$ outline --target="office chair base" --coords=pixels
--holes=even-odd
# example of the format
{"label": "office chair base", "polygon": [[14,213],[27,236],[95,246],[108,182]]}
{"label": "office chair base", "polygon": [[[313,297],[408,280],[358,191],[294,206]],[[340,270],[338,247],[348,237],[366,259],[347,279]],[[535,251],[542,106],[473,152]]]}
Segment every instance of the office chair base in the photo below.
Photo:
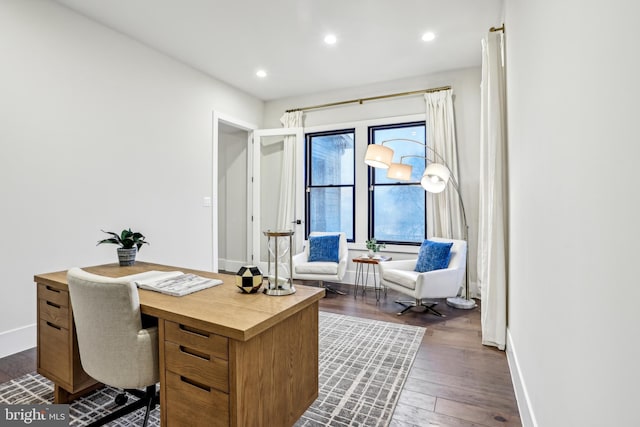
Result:
{"label": "office chair base", "polygon": [[346,295],[346,292],[334,289],[328,286],[323,287],[325,288],[326,292],[332,293],[340,295]]}
{"label": "office chair base", "polygon": [[319,281],[319,283],[320,287],[324,287],[325,291],[326,291],[325,296],[326,298],[326,293],[332,293],[340,295],[346,295],[346,292],[345,292],[338,290],[332,288],[327,285],[325,285],[323,281]]}
{"label": "office chair base", "polygon": [[412,308],[420,306],[425,308],[424,312],[429,312],[439,317],[445,317],[447,316],[432,308],[439,303],[438,302],[430,301],[426,301],[419,299],[412,301],[396,300],[395,302],[406,308],[396,314],[400,316]]}
{"label": "office chair base", "polygon": [[[141,392],[137,390],[129,392],[137,396],[141,396],[141,398],[91,423],[86,426],[89,427],[95,427],[102,426],[130,413],[142,408],[146,408],[144,420],[142,426],[146,427],[148,420],[150,411],[159,403],[159,396],[156,390],[156,386],[153,385],[146,388],[145,392]],[[117,401],[123,401],[119,394],[116,398]],[[128,399],[124,399],[125,403]]]}
{"label": "office chair base", "polygon": [[121,406],[127,403],[128,399],[128,397],[126,393],[121,393],[116,396],[115,400],[114,400],[116,405]]}

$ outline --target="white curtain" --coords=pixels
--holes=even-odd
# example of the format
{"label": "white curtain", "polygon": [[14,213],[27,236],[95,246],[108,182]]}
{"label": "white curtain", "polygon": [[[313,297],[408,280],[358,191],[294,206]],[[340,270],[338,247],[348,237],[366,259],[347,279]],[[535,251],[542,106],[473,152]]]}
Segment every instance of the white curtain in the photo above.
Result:
{"label": "white curtain", "polygon": [[[453,103],[451,90],[447,90],[425,94],[426,108],[426,119],[427,145],[441,156],[449,167],[455,180],[459,183],[457,147]],[[438,194],[428,193],[427,216],[427,237],[445,237],[462,239],[465,235],[462,212],[459,197],[451,182],[446,190]],[[440,162],[428,149],[427,156],[435,162]]]}
{"label": "white curtain", "polygon": [[[279,204],[277,214],[277,226],[278,230],[295,230],[293,222],[296,214],[295,210],[296,170],[296,150],[302,149],[296,146],[296,135],[284,136],[283,147],[283,152],[281,176],[281,183]],[[284,128],[302,127],[302,111],[286,112],[280,120]]]}
{"label": "white curtain", "polygon": [[500,32],[490,32],[482,42],[483,52],[481,98],[481,163],[480,167],[478,256],[477,261],[478,283],[482,298],[481,310],[482,340],[484,345],[495,346],[504,351],[506,343],[506,316],[508,259],[507,196],[507,159],[505,114],[506,108],[505,90],[504,47],[503,39],[504,35]]}

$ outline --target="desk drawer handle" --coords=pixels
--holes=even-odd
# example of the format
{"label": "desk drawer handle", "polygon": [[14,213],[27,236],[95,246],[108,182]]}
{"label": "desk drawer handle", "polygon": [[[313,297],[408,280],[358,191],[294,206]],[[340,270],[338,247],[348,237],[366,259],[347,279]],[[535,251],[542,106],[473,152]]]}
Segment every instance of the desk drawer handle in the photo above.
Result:
{"label": "desk drawer handle", "polygon": [[184,346],[179,346],[181,352],[201,359],[209,361],[211,357],[210,355],[196,351],[197,350],[190,349]]}
{"label": "desk drawer handle", "polygon": [[52,323],[47,321],[46,324],[51,327],[58,330],[61,330],[62,328],[53,324]]}
{"label": "desk drawer handle", "polygon": [[46,301],[46,304],[55,308],[60,309],[61,307],[61,306],[50,301]]}
{"label": "desk drawer handle", "polygon": [[45,288],[49,291],[57,293],[60,293],[61,291],[48,285],[46,285]]}
{"label": "desk drawer handle", "polygon": [[182,330],[186,332],[201,336],[205,338],[209,338],[210,334],[207,332],[181,324],[180,323],[179,328]]}
{"label": "desk drawer handle", "polygon": [[180,380],[185,383],[200,389],[204,391],[209,392],[211,391],[211,388],[205,385],[192,380],[187,378],[183,376],[180,376]]}

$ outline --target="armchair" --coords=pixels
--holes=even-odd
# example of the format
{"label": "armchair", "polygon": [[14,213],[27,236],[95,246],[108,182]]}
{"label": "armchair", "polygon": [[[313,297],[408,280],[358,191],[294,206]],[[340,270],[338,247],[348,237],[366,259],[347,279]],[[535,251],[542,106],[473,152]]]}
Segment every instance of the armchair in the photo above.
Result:
{"label": "armchair", "polygon": [[433,237],[428,240],[440,242],[453,242],[448,268],[421,273],[414,271],[417,259],[390,261],[379,263],[380,284],[414,298],[410,301],[398,300],[397,303],[405,307],[398,315],[402,315],[411,308],[419,306],[425,307],[425,311],[441,317],[446,317],[433,308],[438,302],[424,300],[427,298],[444,298],[457,296],[465,277],[467,249],[467,242],[463,240],[457,240]]}
{"label": "armchair", "polygon": [[[309,236],[340,235],[339,244],[339,262],[309,262],[309,245],[306,241],[304,251],[293,256],[292,260],[293,266],[292,278],[300,280],[317,280],[322,288],[324,281],[340,281],[345,276],[348,259],[348,251],[346,235],[344,232],[311,232]],[[325,291],[345,296],[345,292],[333,289],[325,285]]]}
{"label": "armchair", "polygon": [[[136,410],[146,407],[143,426],[146,426],[150,412],[158,402],[156,384],[159,380],[158,343],[158,335],[157,326],[143,329],[138,294],[136,285],[125,278],[115,279],[92,274],[74,267],[67,272],[68,284],[82,367],[89,375],[98,381],[117,388],[124,389],[142,398],[117,410],[94,422],[89,426],[100,426]],[[116,399],[116,403],[123,404],[126,400],[126,395],[121,394]],[[129,389],[146,388],[144,392]]]}

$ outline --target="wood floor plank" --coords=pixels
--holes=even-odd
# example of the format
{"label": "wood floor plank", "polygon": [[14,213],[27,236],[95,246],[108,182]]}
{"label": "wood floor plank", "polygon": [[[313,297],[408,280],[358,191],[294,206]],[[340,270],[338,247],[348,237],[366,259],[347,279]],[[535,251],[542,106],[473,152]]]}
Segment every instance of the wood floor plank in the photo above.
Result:
{"label": "wood floor plank", "polygon": [[462,369],[452,374],[412,367],[411,377],[428,382],[442,385],[473,389],[479,392],[499,393],[505,396],[505,398],[513,396],[513,388],[511,382],[511,378],[508,376],[487,374],[486,372],[466,371]]}
{"label": "wood floor plank", "polygon": [[404,389],[401,393],[398,402],[400,404],[422,408],[427,410],[434,411],[436,403],[436,397],[425,394],[417,391]]}
{"label": "wood floor plank", "polygon": [[463,419],[472,422],[477,423],[491,427],[495,427],[506,426],[504,427],[520,426],[521,422],[518,415],[509,413],[498,409],[467,404],[441,398],[437,398],[435,413],[441,414]]}
{"label": "wood floor plank", "polygon": [[5,377],[9,377],[5,381],[16,378],[36,370],[37,360],[37,353],[35,347],[6,357],[0,360],[0,374],[3,374]]}
{"label": "wood floor plank", "polygon": [[509,398],[504,396],[504,394],[485,392],[466,387],[460,387],[433,383],[411,377],[409,377],[405,383],[404,388],[415,392],[422,393],[440,398],[444,398],[463,403],[472,404],[494,408],[514,413],[518,413],[515,398]]}
{"label": "wood floor plank", "polygon": [[396,407],[390,426],[401,427],[413,426],[424,427],[487,427],[481,424],[462,419],[441,414],[412,406],[404,405],[399,403]]}

